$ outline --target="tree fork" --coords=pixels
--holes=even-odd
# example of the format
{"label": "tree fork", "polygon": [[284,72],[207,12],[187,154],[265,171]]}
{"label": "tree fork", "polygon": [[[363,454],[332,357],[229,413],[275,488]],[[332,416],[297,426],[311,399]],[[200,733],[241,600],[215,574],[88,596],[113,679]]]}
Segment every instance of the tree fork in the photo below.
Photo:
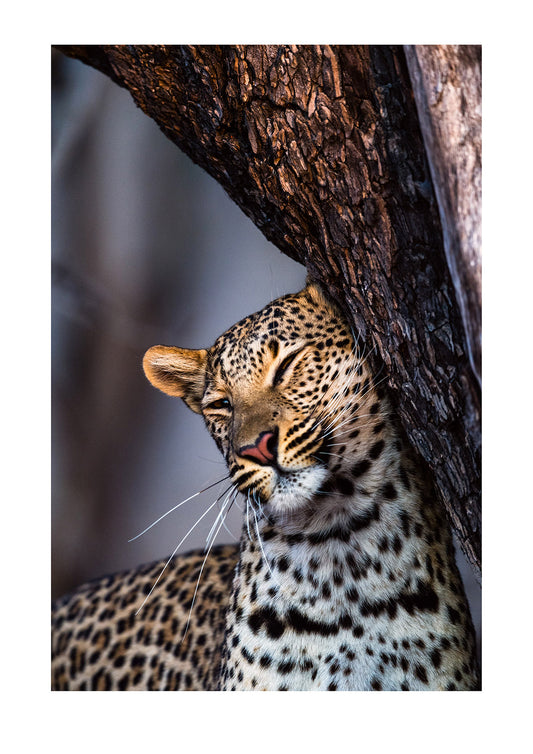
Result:
{"label": "tree fork", "polygon": [[[130,92],[138,106],[156,122],[167,136],[220,183],[242,210],[282,252],[307,266],[310,275],[322,283],[373,349],[374,368],[384,365],[397,411],[408,437],[433,472],[436,486],[464,551],[479,576],[480,564],[480,388],[469,358],[470,350],[461,308],[447,262],[437,204],[404,51],[400,46],[102,46],[58,46],[61,51],[97,68]],[[476,300],[469,294],[469,307],[475,312]],[[455,258],[461,271],[461,256]]]}

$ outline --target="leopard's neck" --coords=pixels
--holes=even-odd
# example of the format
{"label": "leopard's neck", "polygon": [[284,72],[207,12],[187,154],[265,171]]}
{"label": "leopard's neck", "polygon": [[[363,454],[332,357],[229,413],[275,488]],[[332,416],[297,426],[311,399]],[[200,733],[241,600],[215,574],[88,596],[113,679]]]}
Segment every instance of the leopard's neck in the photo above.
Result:
{"label": "leopard's neck", "polygon": [[227,617],[227,627],[221,677],[221,689],[289,690],[412,689],[447,688],[451,665],[461,664],[467,642],[471,672],[458,671],[467,684],[472,685],[474,647],[471,624],[460,625],[456,616],[463,613],[464,592],[456,569],[450,531],[437,505],[409,472],[409,463],[399,449],[392,463],[390,455],[374,469],[374,483],[356,484],[349,490],[342,474],[328,485],[329,491],[322,494],[319,515],[302,512],[297,519],[273,515],[256,521],[252,510],[244,522],[240,556]]}

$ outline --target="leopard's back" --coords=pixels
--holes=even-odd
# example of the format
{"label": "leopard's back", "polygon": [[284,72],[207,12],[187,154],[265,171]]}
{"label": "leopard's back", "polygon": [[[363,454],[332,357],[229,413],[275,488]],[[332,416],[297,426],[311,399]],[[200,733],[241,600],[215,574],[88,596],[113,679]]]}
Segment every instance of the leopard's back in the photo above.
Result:
{"label": "leopard's back", "polygon": [[238,557],[238,545],[224,545],[212,548],[202,573],[192,613],[190,609],[205,555],[199,550],[178,556],[171,562],[146,604],[136,613],[159,576],[166,562],[160,561],[92,581],[54,602],[52,618],[52,690],[213,690],[218,680],[226,608],[233,574]]}

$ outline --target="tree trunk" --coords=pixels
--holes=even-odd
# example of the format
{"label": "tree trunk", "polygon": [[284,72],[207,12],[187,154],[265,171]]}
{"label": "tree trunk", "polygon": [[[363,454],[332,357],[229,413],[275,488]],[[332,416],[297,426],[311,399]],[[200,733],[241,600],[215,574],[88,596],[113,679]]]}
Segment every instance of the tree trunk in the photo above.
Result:
{"label": "tree trunk", "polygon": [[[390,46],[324,46],[71,46],[58,49],[101,70],[130,91],[137,104],[158,123],[164,133],[222,184],[230,196],[280,250],[307,266],[311,276],[320,280],[343,308],[363,338],[374,346],[375,369],[383,362],[397,410],[409,438],[433,472],[436,485],[466,555],[478,572],[480,565],[480,391],[469,360],[469,344],[462,318],[474,328],[470,343],[478,343],[475,296],[458,306],[454,278],[463,287],[464,256],[451,253],[456,262],[452,277],[448,266],[432,181],[403,49]],[[449,234],[454,227],[453,205],[451,214],[443,212]],[[434,163],[446,165],[446,153]]]}
{"label": "tree trunk", "polygon": [[481,383],[481,48],[477,46],[407,46],[405,50],[434,187],[438,201],[445,251],[466,333],[471,365],[477,378]]}

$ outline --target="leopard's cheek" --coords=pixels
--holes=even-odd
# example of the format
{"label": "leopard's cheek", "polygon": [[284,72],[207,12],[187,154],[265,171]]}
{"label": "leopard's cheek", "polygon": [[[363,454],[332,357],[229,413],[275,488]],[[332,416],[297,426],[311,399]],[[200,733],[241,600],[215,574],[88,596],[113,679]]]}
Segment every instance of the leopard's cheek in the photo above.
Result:
{"label": "leopard's cheek", "polygon": [[226,423],[219,420],[210,420],[206,418],[205,423],[209,433],[214,440],[218,448],[228,463],[230,462],[229,453],[229,431]]}
{"label": "leopard's cheek", "polygon": [[242,462],[242,459],[232,459],[229,465],[229,470],[234,484],[242,494],[248,497],[253,501],[257,501],[263,504],[269,501],[276,487],[277,474],[274,469],[267,467],[261,467],[252,463]]}

